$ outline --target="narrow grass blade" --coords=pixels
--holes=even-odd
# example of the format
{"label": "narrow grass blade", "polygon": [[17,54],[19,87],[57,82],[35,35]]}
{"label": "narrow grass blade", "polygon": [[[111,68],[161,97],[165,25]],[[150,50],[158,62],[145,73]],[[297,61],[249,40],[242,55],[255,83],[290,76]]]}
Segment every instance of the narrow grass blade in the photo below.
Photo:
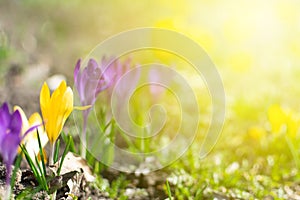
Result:
{"label": "narrow grass blade", "polygon": [[20,166],[22,159],[23,154],[22,152],[20,153],[19,154],[16,160],[14,169],[12,173],[10,185],[11,187],[11,191],[13,191],[14,186],[16,177],[16,173],[20,167]]}
{"label": "narrow grass blade", "polygon": [[38,163],[39,163],[38,158],[39,157],[35,156],[35,161],[37,164],[37,169],[39,170],[39,174],[41,179],[43,188],[47,191],[48,191],[48,187],[46,177],[45,178],[46,174],[43,173],[43,169],[41,167]]}
{"label": "narrow grass blade", "polygon": [[172,200],[172,195],[171,191],[168,180],[166,180],[167,193],[168,193],[169,200]]}
{"label": "narrow grass blade", "polygon": [[203,198],[203,193],[204,191],[207,187],[207,185],[204,185],[204,187],[200,189],[198,189],[195,196],[195,200],[202,200]]}
{"label": "narrow grass blade", "polygon": [[60,145],[60,139],[58,139],[56,143],[56,145],[54,155],[54,162],[55,164],[58,160]]}
{"label": "narrow grass blade", "polygon": [[[43,148],[41,144],[41,142],[38,130],[37,128],[37,135],[38,139],[39,151],[41,159],[43,171],[44,177],[46,174],[45,159],[44,160]],[[37,165],[39,165],[39,162],[37,162]]]}
{"label": "narrow grass blade", "polygon": [[291,140],[288,136],[285,136],[286,141],[290,151],[292,155],[297,168],[298,170],[300,166],[299,154],[297,150],[293,144]]}
{"label": "narrow grass blade", "polygon": [[[70,143],[69,151],[73,152],[77,154],[78,154],[80,153],[76,150],[73,139],[72,139]],[[62,138],[65,144],[66,143],[68,142],[68,135],[66,135],[63,131],[62,134],[61,133],[62,137]]]}
{"label": "narrow grass blade", "polygon": [[57,171],[57,175],[60,175],[61,168],[65,157],[69,150],[71,141],[72,141],[72,136],[70,135],[69,134],[66,146],[62,155],[61,160],[59,164],[59,167]]}
{"label": "narrow grass blade", "polygon": [[33,173],[39,184],[39,185],[43,185],[43,183],[40,176],[38,171],[34,163],[30,157],[27,150],[24,145],[20,145],[20,147],[25,156],[26,159],[30,167],[33,172]]}
{"label": "narrow grass blade", "polygon": [[111,124],[112,126],[112,128],[114,123],[113,120],[110,120],[105,126],[103,129],[103,131],[104,133]]}

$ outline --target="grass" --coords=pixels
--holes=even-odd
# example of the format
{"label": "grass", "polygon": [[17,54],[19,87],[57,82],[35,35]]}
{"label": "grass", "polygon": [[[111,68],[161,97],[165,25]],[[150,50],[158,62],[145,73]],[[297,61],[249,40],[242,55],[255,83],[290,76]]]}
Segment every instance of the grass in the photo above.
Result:
{"label": "grass", "polygon": [[[263,123],[259,122],[256,124],[264,124],[257,131],[265,130],[254,134],[251,125],[243,131],[239,131],[235,124],[229,125],[227,124],[218,143],[212,152],[204,159],[199,159],[199,145],[202,140],[198,138],[187,152],[181,158],[171,165],[163,169],[168,175],[165,181],[164,187],[165,197],[169,198],[182,199],[262,199],[271,196],[275,199],[286,199],[291,198],[299,191],[298,186],[300,179],[298,164],[300,139],[295,131],[294,137],[287,135],[287,132],[275,133],[270,129],[271,123],[267,120]],[[123,175],[111,183],[105,183],[99,174],[98,178],[97,187],[103,191],[108,192],[111,198],[123,197],[126,185],[132,181],[127,174]]]}
{"label": "grass", "polygon": [[[297,111],[276,107],[281,112],[270,112],[268,108],[263,109],[263,105],[251,105],[244,99],[238,99],[228,110],[233,113],[225,125],[219,141],[211,153],[203,159],[198,158],[203,140],[199,135],[182,157],[169,166],[149,175],[155,177],[155,173],[165,172],[167,177],[161,177],[163,183],[155,182],[155,188],[161,185],[163,192],[159,197],[171,199],[261,199],[271,196],[275,199],[293,199],[299,191],[300,176],[299,171],[299,150],[300,144],[298,116]],[[104,178],[107,169],[105,165],[95,159],[88,151],[87,158],[88,163],[96,175],[96,182],[89,186],[107,194],[111,199],[128,199],[128,190],[133,189],[137,195],[145,195],[152,186],[133,183],[143,178],[132,174],[120,173],[112,179]],[[135,152],[140,150],[140,146],[134,141],[126,136],[122,137],[122,133],[114,121],[108,123],[104,118],[104,114],[100,111],[102,121],[100,127],[102,132],[107,132],[112,142],[118,137],[123,138],[127,149]],[[78,141],[62,133],[61,138],[66,146],[62,159],[64,158],[68,150],[79,154]],[[147,152],[159,147],[159,143],[151,143]],[[114,151],[106,154],[108,160],[114,160]],[[276,118],[275,123],[269,113],[281,113]],[[28,189],[20,193],[20,197],[28,195]],[[58,161],[59,142],[54,158]],[[44,167],[36,170],[36,174],[45,171]],[[207,125],[203,122],[200,129],[205,129]],[[73,124],[69,123],[71,131]],[[48,186],[43,184],[46,191]],[[57,171],[59,175],[61,165]],[[105,150],[105,145],[101,147]],[[38,182],[43,183],[43,179]]]}

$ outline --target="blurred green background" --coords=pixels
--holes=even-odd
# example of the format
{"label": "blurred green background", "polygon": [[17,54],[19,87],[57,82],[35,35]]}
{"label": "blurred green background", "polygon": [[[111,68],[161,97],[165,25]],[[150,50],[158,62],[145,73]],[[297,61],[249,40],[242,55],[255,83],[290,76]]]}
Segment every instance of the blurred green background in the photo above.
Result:
{"label": "blurred green background", "polygon": [[287,1],[279,0],[262,2],[257,0],[253,1],[178,1],[174,2],[164,1],[139,1],[134,3],[122,1],[51,1],[47,2],[36,0],[13,1],[1,0],[0,5],[0,68],[3,73],[13,64],[18,64],[26,68],[33,68],[38,65],[50,74],[61,73],[71,78],[73,68],[77,59],[83,57],[100,42],[108,37],[120,32],[139,27],[162,27],[172,29],[185,34],[201,44],[211,57],[220,71],[229,97],[227,101],[230,105],[233,96],[242,100],[257,103],[257,99],[266,100],[264,93],[272,93],[280,99],[292,101],[291,97],[297,96],[299,91],[296,82],[299,71],[299,64],[298,57],[300,53],[300,43],[299,34],[300,28],[299,15],[300,2],[291,0]]}

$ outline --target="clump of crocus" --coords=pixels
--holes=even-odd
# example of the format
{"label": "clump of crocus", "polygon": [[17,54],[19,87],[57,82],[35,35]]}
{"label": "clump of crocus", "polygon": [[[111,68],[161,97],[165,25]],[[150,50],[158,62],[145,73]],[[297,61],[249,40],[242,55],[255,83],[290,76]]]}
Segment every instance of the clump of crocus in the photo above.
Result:
{"label": "clump of crocus", "polygon": [[73,110],[73,92],[71,88],[67,86],[65,81],[62,81],[58,88],[50,95],[50,91],[46,81],[43,85],[40,94],[40,106],[43,118],[45,125],[45,129],[52,148],[49,164],[53,164],[53,160],[56,140],[57,140],[67,119]]}
{"label": "clump of crocus", "polygon": [[25,138],[27,134],[37,128],[40,125],[36,125],[32,127],[27,130],[22,135],[22,119],[19,110],[17,110],[12,113],[10,113],[9,108],[7,103],[5,103],[1,106],[0,111],[0,152],[2,156],[4,162],[6,166],[6,177],[7,193],[7,197],[9,197],[10,191],[10,180],[12,165],[16,156],[17,155],[19,146],[22,140]]}
{"label": "clump of crocus", "polygon": [[[32,160],[35,161],[35,156],[39,155],[40,151],[38,143],[38,138],[37,131],[34,130],[23,139],[22,143],[24,144],[27,151]],[[22,135],[24,135],[26,131],[27,130],[31,127],[33,126],[40,125],[43,123],[40,114],[36,112],[31,115],[28,120],[24,112],[21,107],[17,106],[14,106],[14,111],[19,111],[20,114],[22,119]],[[36,129],[38,129],[39,137],[40,137],[41,145],[43,148],[48,142],[48,138],[43,126],[40,126]],[[45,154],[44,157],[46,157]]]}
{"label": "clump of crocus", "polygon": [[[82,72],[80,70],[81,60],[79,59],[76,65],[74,72],[74,83],[79,95],[80,101],[82,105],[82,106],[93,105],[95,102],[98,94],[109,86],[109,84],[106,79],[101,68],[94,59],[90,59],[87,66],[84,68]],[[87,116],[90,111],[90,108],[83,111]]]}
{"label": "clump of crocus", "polygon": [[[106,78],[101,68],[94,59],[90,59],[87,65],[83,70],[82,73],[80,70],[81,60],[78,60],[74,72],[74,83],[79,95],[80,101],[82,106],[94,105],[94,104],[99,93],[104,90],[109,86],[109,82]],[[83,110],[83,122],[82,141],[82,145],[81,154],[84,159],[85,157],[86,151],[85,149],[87,144],[86,143],[86,137],[87,119],[89,114],[91,110],[91,108],[87,108],[89,109]]]}
{"label": "clump of crocus", "polygon": [[[74,80],[75,86],[78,92],[82,107],[88,105],[93,106],[100,92],[107,90],[108,96],[110,98],[114,87],[117,82],[130,68],[130,60],[126,60],[125,62],[122,62],[118,59],[106,59],[105,56],[102,60],[100,65],[93,59],[89,59],[87,66],[80,72],[81,59],[77,63],[74,72]],[[87,144],[86,138],[86,134],[87,120],[91,109],[83,110],[83,118],[82,143],[82,147],[81,154],[85,159],[85,148]],[[128,85],[126,85],[123,91],[127,91]],[[134,79],[129,81],[137,82]]]}

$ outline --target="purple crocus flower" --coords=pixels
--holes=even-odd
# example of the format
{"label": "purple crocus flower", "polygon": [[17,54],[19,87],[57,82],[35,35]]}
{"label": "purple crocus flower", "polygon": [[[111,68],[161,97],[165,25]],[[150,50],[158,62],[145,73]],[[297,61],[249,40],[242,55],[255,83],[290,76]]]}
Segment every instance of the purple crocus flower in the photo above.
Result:
{"label": "purple crocus flower", "polygon": [[[97,98],[98,94],[104,90],[107,90],[108,98],[110,99],[113,89],[118,80],[130,69],[129,60],[128,60],[123,63],[118,59],[106,59],[104,56],[99,67],[98,63],[94,59],[90,59],[87,65],[81,73],[80,69],[81,61],[80,59],[77,63],[74,72],[74,83],[79,95],[80,101],[83,106],[93,106]],[[83,120],[82,143],[83,144],[81,152],[81,157],[85,158],[85,148],[87,144],[86,139],[87,118],[90,112],[91,108],[83,111]],[[137,77],[129,81],[134,83],[130,83],[120,87],[124,88],[118,91],[126,92],[132,86],[136,85],[138,81],[139,75]],[[122,94],[119,95],[122,96]]]}
{"label": "purple crocus flower", "polygon": [[[81,61],[79,58],[74,71],[74,81],[76,89],[77,89],[82,106],[86,106],[90,105],[91,106],[94,104],[99,93],[107,88],[109,84],[107,82],[102,71],[101,67],[99,67],[97,63],[94,59],[90,59],[87,66],[84,68],[82,72],[80,71]],[[87,116],[92,108],[90,108],[83,111],[84,115]]]}
{"label": "purple crocus flower", "polygon": [[[83,107],[84,106],[93,106],[99,93],[104,90],[109,86],[109,84],[106,79],[101,68],[94,59],[90,59],[88,62],[87,66],[84,68],[82,72],[80,71],[81,61],[79,58],[74,71],[74,83],[79,95],[80,101]],[[83,110],[83,122],[82,143],[83,145],[81,150],[81,154],[84,159],[85,157],[86,137],[87,119],[89,114],[91,110],[91,108],[87,108],[89,109]]]}
{"label": "purple crocus flower", "polygon": [[3,104],[0,108],[0,152],[2,156],[4,162],[6,166],[7,173],[6,174],[6,183],[9,188],[10,182],[11,168],[15,158],[17,154],[18,148],[23,138],[30,132],[34,129],[41,125],[39,125],[32,127],[28,130],[26,132],[24,135],[21,134],[22,130],[22,119],[20,114],[18,110],[12,113],[10,113],[9,108],[7,103],[3,103]]}
{"label": "purple crocus flower", "polygon": [[158,98],[161,95],[166,91],[166,89],[165,87],[169,85],[173,77],[171,71],[171,69],[166,70],[166,68],[165,68],[151,67],[148,74],[148,79],[150,83],[150,93],[154,99]]}
{"label": "purple crocus flower", "polygon": [[[102,61],[102,66],[107,79],[109,79],[110,85],[106,92],[107,94],[108,100],[112,108],[113,113],[110,113],[111,115],[114,114],[114,117],[116,117],[127,111],[127,101],[130,96],[135,90],[139,82],[141,75],[141,67],[137,66],[133,68],[130,66],[132,60],[128,59],[122,62],[118,59],[112,59],[108,60],[104,58]],[[107,117],[113,117],[108,115]]]}
{"label": "purple crocus flower", "polygon": [[118,59],[110,58],[112,59],[106,59],[105,56],[102,60],[102,64],[101,66],[104,72],[107,82],[109,82],[109,88],[107,88],[108,97],[110,98],[116,85],[121,78],[128,72],[131,71],[129,75],[129,79],[128,76],[126,80],[126,84],[122,85],[118,85],[118,89],[115,91],[119,94],[117,95],[121,97],[125,94],[123,93],[128,93],[130,90],[135,88],[140,78],[140,69],[138,68],[132,71],[131,66],[130,68],[131,61],[132,60],[128,59],[123,62],[122,62]]}

